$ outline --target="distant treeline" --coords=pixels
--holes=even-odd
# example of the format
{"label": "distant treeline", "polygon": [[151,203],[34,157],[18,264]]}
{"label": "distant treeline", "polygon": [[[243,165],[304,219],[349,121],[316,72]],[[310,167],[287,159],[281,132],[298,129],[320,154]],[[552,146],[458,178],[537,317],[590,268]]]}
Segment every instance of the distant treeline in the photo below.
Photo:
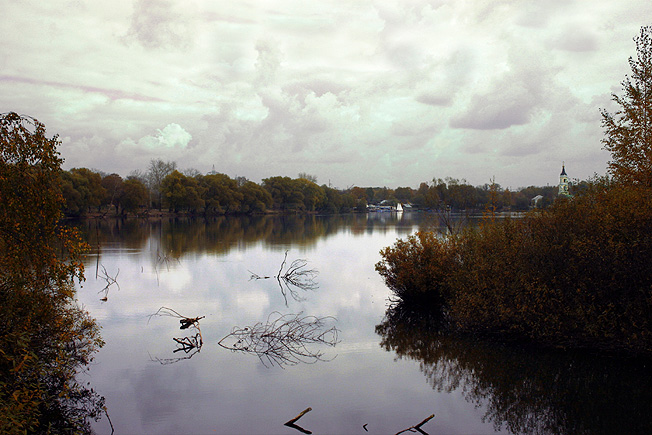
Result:
{"label": "distant treeline", "polygon": [[315,176],[300,173],[297,178],[278,176],[263,179],[260,185],[243,177],[232,178],[225,174],[213,172],[204,175],[195,170],[178,171],[174,162],[152,160],[146,172],[136,171],[124,179],[118,174],[108,174],[85,168],[75,168],[61,173],[62,191],[65,201],[64,213],[68,216],[79,217],[91,214],[108,215],[135,215],[146,214],[153,210],[201,215],[244,214],[265,213],[271,211],[336,213],[365,212],[368,205],[382,204],[395,206],[399,203],[411,205],[414,210],[443,209],[461,211],[485,210],[489,206],[494,211],[524,211],[536,206],[544,208],[553,202],[557,193],[557,187],[529,187],[511,191],[493,182],[474,187],[463,180],[448,178],[422,182],[417,189],[409,187],[353,187],[339,189],[317,184]]}

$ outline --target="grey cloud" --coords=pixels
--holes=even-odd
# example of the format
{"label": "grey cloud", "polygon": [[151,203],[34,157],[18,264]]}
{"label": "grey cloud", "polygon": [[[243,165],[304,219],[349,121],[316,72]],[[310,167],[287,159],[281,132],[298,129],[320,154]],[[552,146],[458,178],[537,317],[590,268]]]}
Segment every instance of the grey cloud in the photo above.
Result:
{"label": "grey cloud", "polygon": [[473,97],[471,104],[471,108],[464,113],[452,118],[450,124],[452,128],[486,130],[505,129],[515,125],[522,125],[528,122],[533,105],[525,89],[510,92],[506,89],[496,91],[492,93]]}
{"label": "grey cloud", "polygon": [[452,97],[449,95],[443,95],[435,93],[424,92],[416,97],[416,101],[427,105],[434,106],[450,106],[452,102]]}
{"label": "grey cloud", "polygon": [[32,79],[27,77],[9,76],[0,76],[0,82],[21,83],[38,86],[47,86],[56,88],[76,90],[82,92],[95,93],[103,95],[111,100],[125,99],[144,102],[163,102],[161,98],[149,96],[137,93],[131,93],[123,91],[119,89],[104,88],[92,86],[87,86],[79,84],[74,84],[45,80]]}
{"label": "grey cloud", "polygon": [[140,0],[135,3],[130,27],[128,31],[128,39],[134,39],[146,48],[183,48],[188,46],[190,42],[190,34],[191,26],[184,14],[182,9],[171,0],[160,0],[154,1]]}
{"label": "grey cloud", "polygon": [[565,29],[550,42],[550,45],[554,48],[566,51],[577,52],[582,52],[595,51],[598,47],[598,40],[597,35],[593,32],[582,28],[578,26],[573,26],[575,27]]}

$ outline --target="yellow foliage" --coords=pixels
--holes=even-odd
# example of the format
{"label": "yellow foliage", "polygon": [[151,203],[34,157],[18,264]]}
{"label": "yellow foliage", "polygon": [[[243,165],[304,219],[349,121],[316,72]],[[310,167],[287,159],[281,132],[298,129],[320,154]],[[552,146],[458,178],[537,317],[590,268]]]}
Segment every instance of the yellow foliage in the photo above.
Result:
{"label": "yellow foliage", "polygon": [[58,139],[45,137],[45,127],[36,120],[9,113],[0,116],[0,201],[3,205],[0,209],[0,312],[3,320],[0,324],[0,432],[5,433],[57,432],[74,428],[80,432],[88,431],[86,406],[96,417],[104,403],[100,397],[77,384],[74,377],[79,368],[89,363],[95,350],[103,344],[99,336],[99,328],[91,318],[74,304],[74,279],[83,279],[81,256],[86,247],[76,232],[60,226],[62,199],[59,186],[60,159],[56,150]]}

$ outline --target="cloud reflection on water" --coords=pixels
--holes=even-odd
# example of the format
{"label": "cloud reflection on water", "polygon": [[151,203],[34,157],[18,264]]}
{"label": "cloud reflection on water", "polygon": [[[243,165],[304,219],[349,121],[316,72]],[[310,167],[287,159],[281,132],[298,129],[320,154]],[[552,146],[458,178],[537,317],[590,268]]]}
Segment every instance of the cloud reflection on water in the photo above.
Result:
{"label": "cloud reflection on water", "polygon": [[[105,397],[117,432],[144,433],[294,433],[281,424],[307,406],[314,408],[303,424],[315,433],[349,433],[361,430],[366,423],[371,433],[395,432],[415,424],[434,411],[438,416],[427,427],[453,427],[460,432],[491,432],[491,427],[481,421],[481,412],[454,393],[437,395],[424,382],[417,365],[409,361],[394,361],[395,356],[380,349],[374,327],[383,317],[389,292],[372,266],[379,260],[379,250],[418,227],[418,217],[403,219],[364,216],[322,217],[309,216],[276,218],[220,218],[210,221],[153,223],[100,221],[101,244],[110,243],[111,250],[101,248],[100,261],[109,270],[120,268],[120,292],[113,292],[106,304],[98,300],[95,288],[102,283],[89,279],[79,293],[80,299],[101,322],[106,346],[98,355],[92,381]],[[336,318],[341,341],[335,351],[338,356],[329,363],[293,366],[285,370],[264,367],[255,357],[225,351],[216,344],[236,325],[252,325],[265,320],[272,311]],[[300,302],[289,298],[287,306],[275,280],[249,281],[249,270],[276,272],[287,249],[289,258],[306,258],[319,273],[319,287]],[[176,357],[171,339],[179,333],[177,322],[149,322],[146,317],[163,305],[186,315],[205,316],[200,325],[204,342],[201,353],[177,364],[161,365],[151,361],[149,355],[164,358]],[[179,262],[155,272],[156,252],[171,252]],[[95,233],[94,222],[89,222],[89,233]],[[168,279],[181,274],[183,279]],[[91,258],[88,267],[95,266]]]}

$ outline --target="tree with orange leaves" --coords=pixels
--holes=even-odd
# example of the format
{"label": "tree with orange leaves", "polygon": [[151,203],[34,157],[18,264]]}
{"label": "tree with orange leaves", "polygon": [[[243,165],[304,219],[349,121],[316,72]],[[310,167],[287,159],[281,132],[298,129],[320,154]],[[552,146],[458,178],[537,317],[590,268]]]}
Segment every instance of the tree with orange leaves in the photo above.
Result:
{"label": "tree with orange leaves", "polygon": [[60,225],[63,198],[60,187],[61,159],[57,150],[59,143],[57,136],[48,138],[43,124],[34,119],[11,112],[0,115],[0,317],[0,433],[66,432],[74,428],[75,433],[90,432],[88,417],[98,417],[104,409],[103,398],[75,381],[75,376],[80,368],[90,363],[93,354],[102,344],[98,324],[74,302],[74,279],[83,280],[83,266],[81,258],[86,246],[77,233]]}

